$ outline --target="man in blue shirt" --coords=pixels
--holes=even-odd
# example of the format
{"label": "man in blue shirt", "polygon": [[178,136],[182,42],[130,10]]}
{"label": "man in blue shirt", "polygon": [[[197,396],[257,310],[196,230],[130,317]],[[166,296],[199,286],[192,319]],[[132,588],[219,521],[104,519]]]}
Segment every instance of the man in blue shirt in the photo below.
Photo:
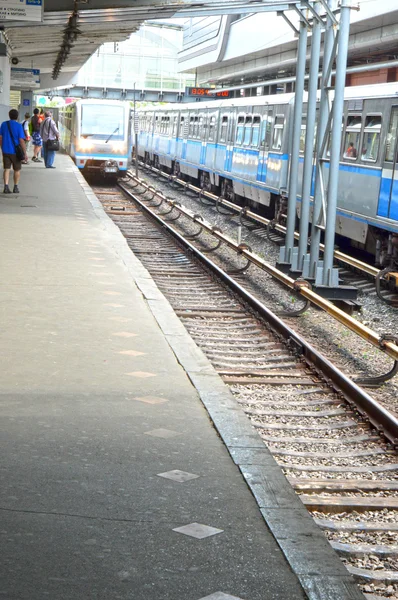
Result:
{"label": "man in blue shirt", "polygon": [[2,123],[0,127],[0,144],[3,155],[4,179],[4,194],[10,194],[9,183],[11,165],[14,171],[14,184],[13,193],[19,193],[18,183],[19,183],[21,168],[21,158],[17,157],[16,150],[16,146],[20,145],[25,155],[25,161],[27,158],[25,140],[25,136],[22,125],[18,121],[18,112],[15,108],[9,111],[10,120]]}

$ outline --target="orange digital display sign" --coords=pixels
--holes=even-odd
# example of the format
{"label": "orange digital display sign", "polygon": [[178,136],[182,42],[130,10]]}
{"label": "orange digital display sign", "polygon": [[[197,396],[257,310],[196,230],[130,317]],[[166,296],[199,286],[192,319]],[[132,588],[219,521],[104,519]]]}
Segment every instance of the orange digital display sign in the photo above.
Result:
{"label": "orange digital display sign", "polygon": [[186,90],[187,95],[191,96],[200,97],[206,97],[229,98],[230,96],[229,91],[225,91],[215,92],[211,88],[195,87],[187,87]]}

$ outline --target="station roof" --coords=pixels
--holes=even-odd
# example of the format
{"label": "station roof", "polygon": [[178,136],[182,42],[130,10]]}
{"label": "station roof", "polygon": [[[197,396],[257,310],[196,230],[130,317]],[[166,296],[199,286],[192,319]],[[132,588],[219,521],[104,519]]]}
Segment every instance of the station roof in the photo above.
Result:
{"label": "station roof", "polygon": [[[76,72],[102,43],[122,41],[139,28],[142,22],[148,19],[159,19],[229,13],[254,12],[258,10],[276,10],[282,2],[275,0],[219,0],[133,0],[79,0],[44,0],[44,19],[42,23],[27,23],[22,21],[4,22],[5,34],[13,56],[19,60],[18,68],[38,68],[43,73],[51,73],[62,45],[65,28],[74,9],[78,10],[78,25],[79,33],[62,68],[62,72]],[[285,0],[284,5],[288,6],[295,0]]]}

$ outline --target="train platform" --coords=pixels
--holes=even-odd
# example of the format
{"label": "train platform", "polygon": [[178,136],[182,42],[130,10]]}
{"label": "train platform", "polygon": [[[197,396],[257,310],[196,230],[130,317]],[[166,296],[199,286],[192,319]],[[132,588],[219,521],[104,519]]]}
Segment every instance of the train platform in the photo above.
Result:
{"label": "train platform", "polygon": [[138,259],[133,255],[119,230],[112,222],[69,157],[58,154],[53,171],[34,163],[23,168],[19,195],[0,196],[1,276],[0,306],[1,334],[0,422],[2,449],[0,476],[0,597],[9,600],[288,600],[360,600],[363,596],[285,479],[281,471],[215,371],[193,341]]}

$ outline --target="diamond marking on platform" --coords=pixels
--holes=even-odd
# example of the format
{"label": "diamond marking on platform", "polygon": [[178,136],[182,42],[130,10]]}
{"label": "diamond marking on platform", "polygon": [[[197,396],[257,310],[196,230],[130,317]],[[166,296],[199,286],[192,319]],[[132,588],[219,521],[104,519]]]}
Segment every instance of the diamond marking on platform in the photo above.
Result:
{"label": "diamond marking on platform", "polygon": [[170,400],[162,398],[151,396],[147,396],[145,397],[135,397],[134,400],[153,405],[162,404],[167,402]]}
{"label": "diamond marking on platform", "polygon": [[146,355],[146,353],[134,350],[126,350],[124,351],[119,351],[118,353],[123,355],[132,356],[139,356]]}
{"label": "diamond marking on platform", "polygon": [[135,337],[139,334],[128,332],[117,332],[112,335],[114,336],[127,338],[134,337]]}
{"label": "diamond marking on platform", "polygon": [[105,258],[95,257],[89,257],[89,260],[96,261],[103,261],[104,259]]}
{"label": "diamond marking on platform", "polygon": [[217,592],[208,596],[198,599],[201,600],[242,600],[244,599],[221,592]]}
{"label": "diamond marking on platform", "polygon": [[136,372],[129,372],[124,374],[126,375],[139,378],[143,378],[156,377],[156,374],[148,372],[134,371]]}
{"label": "diamond marking on platform", "polygon": [[158,476],[163,478],[168,479],[175,481],[179,483],[183,483],[194,479],[199,478],[199,475],[195,475],[195,474],[183,471],[176,469],[178,470],[172,470],[168,472],[157,474]]}
{"label": "diamond marking on platform", "polygon": [[106,295],[110,295],[114,296],[118,295],[122,295],[121,292],[113,291],[104,291],[106,292],[102,292]]}
{"label": "diamond marking on platform", "polygon": [[145,432],[146,435],[150,435],[150,436],[162,438],[166,439],[175,437],[181,435],[181,433],[174,431],[162,428],[157,429]]}
{"label": "diamond marking on platform", "polygon": [[209,526],[197,523],[192,523],[187,525],[173,529],[173,531],[198,539],[203,539],[215,535],[219,534],[223,532],[223,530]]}

